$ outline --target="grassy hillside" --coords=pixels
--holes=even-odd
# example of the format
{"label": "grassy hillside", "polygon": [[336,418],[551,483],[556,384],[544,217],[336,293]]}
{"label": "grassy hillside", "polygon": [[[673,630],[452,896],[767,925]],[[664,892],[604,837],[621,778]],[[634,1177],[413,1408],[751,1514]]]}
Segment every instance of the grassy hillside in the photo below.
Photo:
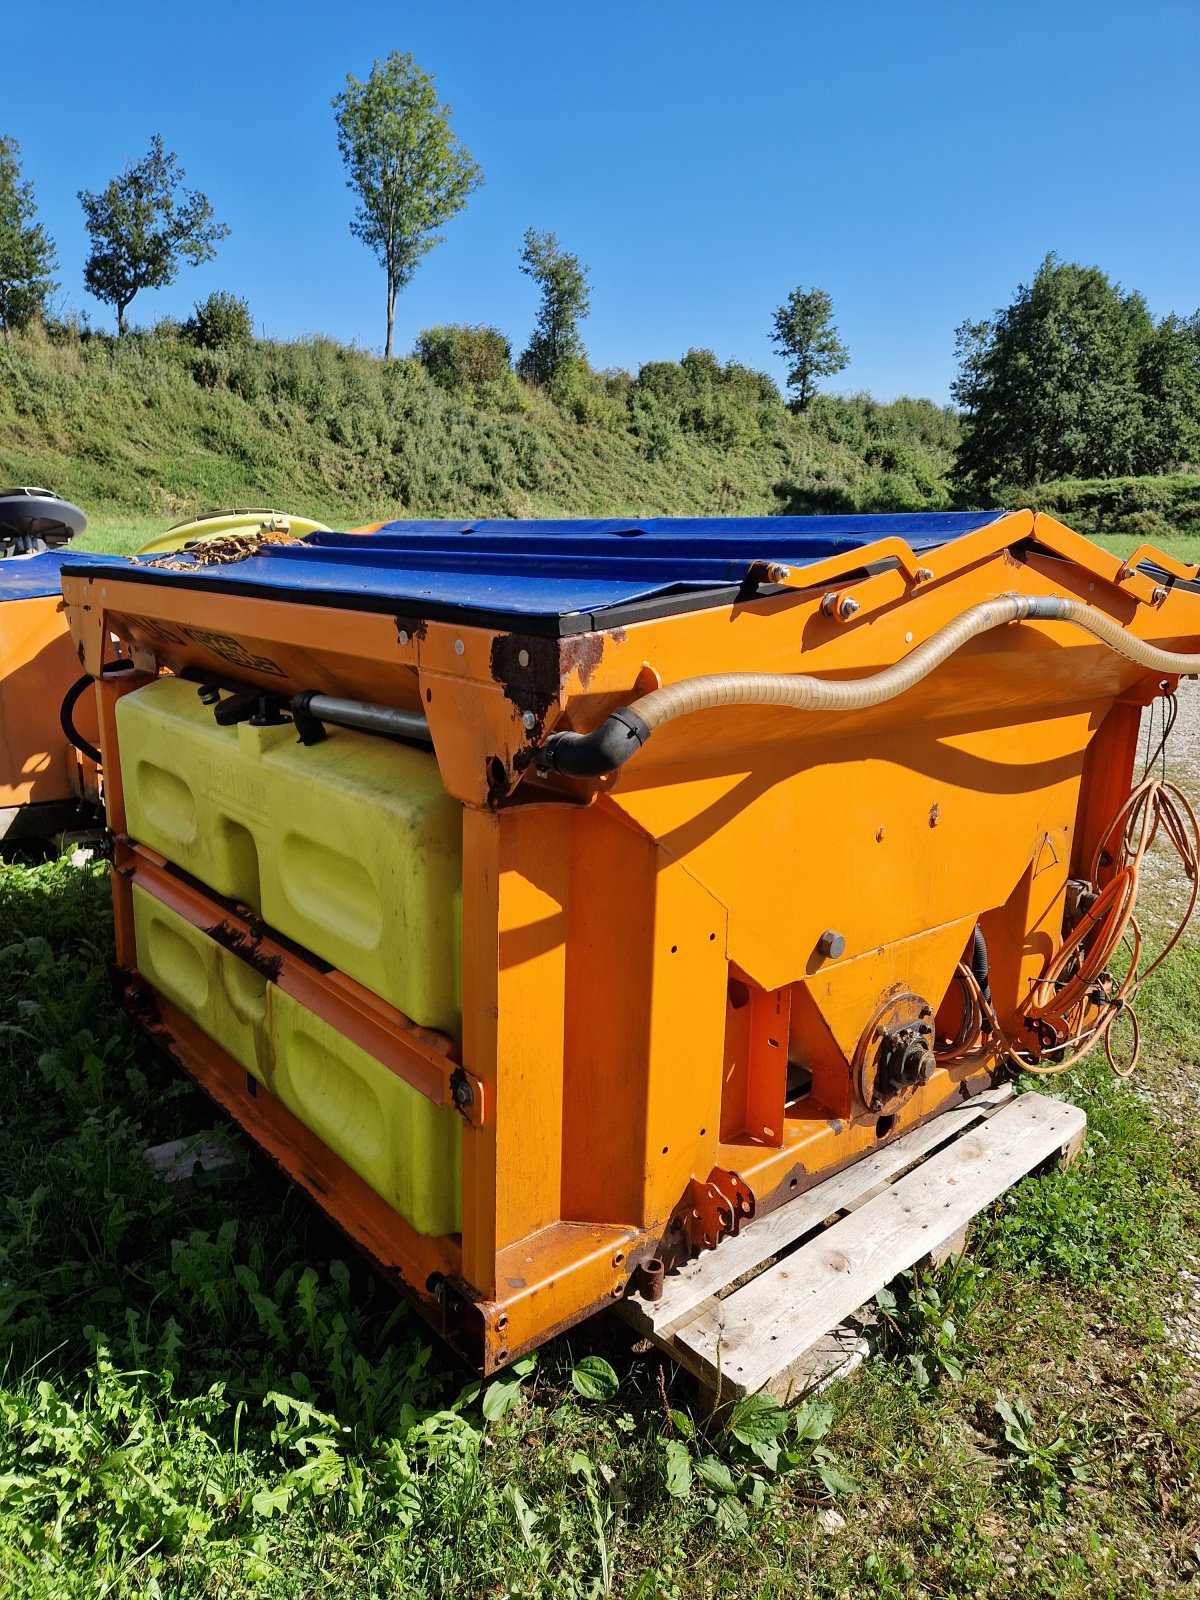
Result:
{"label": "grassy hillside", "polygon": [[583,374],[553,401],[509,378],[473,393],[447,393],[413,360],[382,361],[323,339],[210,352],[168,335],[133,335],[123,341],[39,333],[0,344],[0,481],[45,483],[82,505],[103,528],[159,527],[196,510],[235,503],[273,504],[341,523],[394,515],[700,514],[943,506],[957,426],[953,415],[925,401],[823,400],[803,419],[793,416],[759,375],[704,359],[692,365],[656,364],[643,379]]}
{"label": "grassy hillside", "polygon": [[[319,338],[286,344],[259,341],[214,351],[189,342],[174,323],[118,341],[65,329],[39,330],[0,343],[0,482],[42,482],[85,507],[92,522],[85,544],[130,551],[173,521],[217,506],[267,504],[342,525],[394,516],[697,515],[942,509],[955,503],[949,476],[960,429],[954,412],[925,400],[819,397],[805,415],[793,415],[766,377],[696,350],[677,363],[648,363],[639,374],[575,372],[551,396],[531,390],[507,370],[491,381],[446,387],[413,358],[385,363],[372,355]],[[1200,557],[1200,475],[1051,484],[1007,497],[1008,504],[1031,503],[1123,551],[1144,540],[1167,541],[1181,556]]]}

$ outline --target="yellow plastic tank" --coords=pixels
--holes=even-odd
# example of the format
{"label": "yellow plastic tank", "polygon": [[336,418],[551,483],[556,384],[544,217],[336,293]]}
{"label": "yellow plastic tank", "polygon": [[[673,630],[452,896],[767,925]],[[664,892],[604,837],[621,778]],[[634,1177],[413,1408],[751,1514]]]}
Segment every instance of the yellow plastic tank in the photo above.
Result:
{"label": "yellow plastic tank", "polygon": [[419,1024],[460,1037],[461,807],[446,796],[434,755],[351,730],[333,728],[320,744],[301,746],[293,725],[220,727],[189,681],[166,676],[120,699],[117,710],[128,833],[218,893],[251,907],[268,925],[361,983]]}
{"label": "yellow plastic tank", "polygon": [[459,1230],[461,1122],[451,1108],[436,1105],[262,975],[135,884],[133,892],[134,923],[143,974],[160,993],[180,1009],[353,1169],[421,1234],[436,1235]]}

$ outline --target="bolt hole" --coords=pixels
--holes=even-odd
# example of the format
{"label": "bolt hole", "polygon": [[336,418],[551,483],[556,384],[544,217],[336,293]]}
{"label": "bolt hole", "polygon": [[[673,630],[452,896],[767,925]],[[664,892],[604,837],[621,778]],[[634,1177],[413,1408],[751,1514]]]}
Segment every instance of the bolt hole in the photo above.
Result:
{"label": "bolt hole", "polygon": [[789,1182],[789,1189],[793,1189],[793,1190],[797,1187],[798,1181],[797,1177],[792,1177]]}
{"label": "bolt hole", "polygon": [[427,703],[430,703],[432,699],[432,690],[427,688],[426,693],[426,699]]}
{"label": "bolt hole", "polygon": [[618,1250],[613,1257],[613,1266],[618,1267],[624,1262],[624,1253]]}
{"label": "bolt hole", "polygon": [[715,942],[716,938],[716,933],[714,932],[709,934],[709,942]]}
{"label": "bolt hole", "polygon": [[706,1134],[706,1128],[702,1127],[699,1131],[699,1136],[703,1138]]}
{"label": "bolt hole", "polygon": [[425,1287],[427,1292],[431,1294],[436,1294],[444,1281],[444,1275],[437,1272],[430,1274],[426,1281]]}
{"label": "bolt hole", "polygon": [[887,1136],[894,1128],[896,1119],[894,1114],[880,1116],[877,1120],[875,1132],[877,1138],[881,1139]]}
{"label": "bolt hole", "polygon": [[773,1038],[769,1038],[768,1043],[770,1047],[778,1049],[779,1045],[777,1040]]}
{"label": "bolt hole", "polygon": [[502,1363],[506,1361],[509,1353],[507,1347],[500,1349],[497,1353],[497,1360]]}
{"label": "bolt hole", "polygon": [[498,1331],[502,1331],[508,1326],[508,1314],[502,1313],[497,1319],[496,1326]]}
{"label": "bolt hole", "polygon": [[677,953],[678,949],[678,945],[671,945],[671,954]]}
{"label": "bolt hole", "polygon": [[493,756],[490,762],[490,771],[493,784],[498,787],[505,784],[507,776],[503,761],[497,756]]}
{"label": "bolt hole", "polygon": [[665,1145],[662,1149],[662,1154],[665,1156],[668,1152],[669,1147]]}

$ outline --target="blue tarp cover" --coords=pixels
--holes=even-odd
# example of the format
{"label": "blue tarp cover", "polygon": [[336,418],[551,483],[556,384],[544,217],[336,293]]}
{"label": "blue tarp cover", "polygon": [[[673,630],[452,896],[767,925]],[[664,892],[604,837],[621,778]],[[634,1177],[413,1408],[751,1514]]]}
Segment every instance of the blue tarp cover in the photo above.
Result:
{"label": "blue tarp cover", "polygon": [[[72,556],[68,549],[46,551],[30,556],[11,557],[0,561],[0,604],[5,601],[43,598],[61,593],[60,569]],[[96,563],[116,564],[121,558],[113,557],[91,556],[81,558]]]}
{"label": "blue tarp cover", "polygon": [[[804,517],[487,521],[414,520],[388,523],[372,534],[323,533],[239,562],[178,571],[139,561],[125,566],[125,574],[141,580],[281,598],[289,594],[306,603],[337,604],[422,613],[468,612],[565,625],[563,632],[589,625],[593,615],[656,599],[677,601],[669,609],[687,610],[687,598],[740,585],[754,562],[771,561],[796,566],[855,551],[886,537],[899,536],[916,552],[931,549],[989,524],[1005,514],[996,511]],[[97,558],[81,554],[63,561],[68,570],[84,575],[95,570]]]}

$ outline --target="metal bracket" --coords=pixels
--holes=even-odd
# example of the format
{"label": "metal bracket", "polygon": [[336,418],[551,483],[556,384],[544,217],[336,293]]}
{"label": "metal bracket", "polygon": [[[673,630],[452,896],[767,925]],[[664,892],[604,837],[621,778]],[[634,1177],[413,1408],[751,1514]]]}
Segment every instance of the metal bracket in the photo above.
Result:
{"label": "metal bracket", "polygon": [[714,1248],[724,1237],[738,1234],[743,1222],[752,1219],[756,1206],[754,1193],[737,1173],[714,1167],[706,1181],[691,1178],[684,1213],[684,1227],[693,1250]]}
{"label": "metal bracket", "polygon": [[466,1122],[476,1127],[484,1125],[486,1111],[485,1088],[483,1081],[460,1065],[455,1068],[450,1077],[450,1091],[452,1104]]}

